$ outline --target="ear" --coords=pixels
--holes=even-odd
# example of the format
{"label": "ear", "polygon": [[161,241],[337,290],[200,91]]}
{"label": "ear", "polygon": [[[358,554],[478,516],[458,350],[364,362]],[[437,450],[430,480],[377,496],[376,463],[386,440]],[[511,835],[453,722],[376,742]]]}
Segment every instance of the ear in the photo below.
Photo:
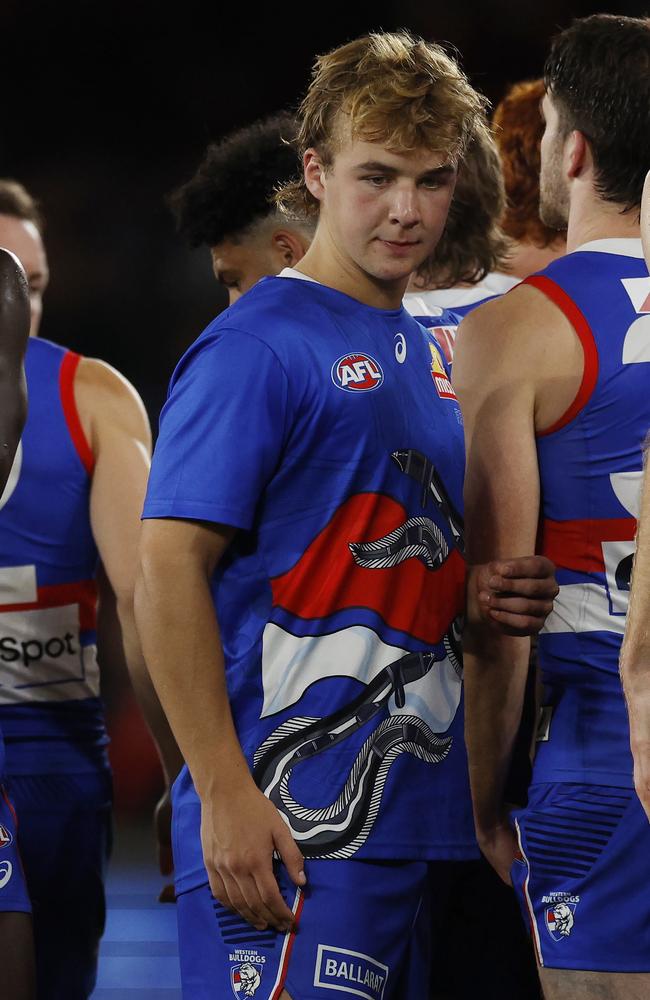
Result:
{"label": "ear", "polygon": [[325,193],[325,185],[324,181],[325,173],[325,169],[321,159],[316,149],[310,148],[305,153],[303,157],[303,164],[305,184],[310,192],[317,200],[322,201]]}
{"label": "ear", "polygon": [[569,136],[566,149],[567,165],[567,174],[570,179],[578,177],[590,167],[592,162],[590,147],[583,133],[577,130],[573,130]]}
{"label": "ear", "polygon": [[306,252],[309,244],[307,240],[298,232],[290,229],[281,229],[275,231],[271,237],[274,250],[280,257],[284,267],[293,266],[300,261]]}

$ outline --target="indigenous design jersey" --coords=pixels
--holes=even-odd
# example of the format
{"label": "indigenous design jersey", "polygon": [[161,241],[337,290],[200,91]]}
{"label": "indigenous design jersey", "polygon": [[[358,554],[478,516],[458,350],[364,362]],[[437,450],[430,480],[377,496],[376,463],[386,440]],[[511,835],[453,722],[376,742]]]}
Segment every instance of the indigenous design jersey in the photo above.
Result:
{"label": "indigenous design jersey", "polygon": [[639,240],[612,240],[592,241],[526,281],[545,294],[567,315],[582,343],[585,359],[583,380],[578,395],[564,417],[537,440],[542,491],[541,550],[557,564],[560,592],[538,644],[547,704],[534,772],[535,781],[587,782],[631,787],[633,782],[628,723],[618,673],[618,660],[627,611],[642,468],[642,446],[650,425],[650,283]]}
{"label": "indigenous design jersey", "polygon": [[[441,354],[406,310],[380,311],[312,281],[281,277],[264,279],[208,327],[177,366],[164,412],[143,516],[201,519],[242,528],[214,576],[212,588],[225,651],[228,689],[239,738],[258,785],[283,813],[299,846],[307,857],[467,857],[475,854],[462,736],[459,619],[464,604],[461,499],[464,466],[461,416]],[[186,772],[177,783],[174,806],[182,888],[188,869],[201,870],[197,800]]]}
{"label": "indigenous design jersey", "polygon": [[8,774],[91,770],[93,756],[103,759],[106,737],[99,700],[99,678],[96,660],[96,595],[94,577],[98,557],[89,522],[89,491],[93,457],[81,427],[73,395],[73,380],[80,356],[49,342],[30,337],[25,362],[29,402],[28,417],[9,480],[0,501],[0,726],[6,742]]}

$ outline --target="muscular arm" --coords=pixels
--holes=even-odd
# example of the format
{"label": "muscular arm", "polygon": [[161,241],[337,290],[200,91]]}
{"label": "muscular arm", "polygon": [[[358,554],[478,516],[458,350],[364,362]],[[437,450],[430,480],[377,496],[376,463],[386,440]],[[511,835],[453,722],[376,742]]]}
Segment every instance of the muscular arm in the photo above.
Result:
{"label": "muscular arm", "polygon": [[[475,821],[480,847],[505,881],[516,847],[504,811],[503,796],[511,755],[521,716],[530,649],[530,639],[506,636],[480,614],[474,595],[473,580],[483,563],[509,555],[523,556],[535,550],[540,498],[535,436],[538,422],[552,423],[553,413],[541,413],[538,399],[546,368],[545,353],[554,349],[552,334],[546,324],[555,321],[550,307],[534,289],[524,288],[474,312],[461,325],[454,362],[454,382],[463,413],[466,434],[467,466],[465,485],[465,510],[469,574],[467,618],[464,639],[466,734]],[[579,383],[578,377],[571,385],[543,391],[547,411],[555,405],[558,416],[566,407]],[[540,331],[548,342],[540,348]]]}
{"label": "muscular arm", "polygon": [[103,586],[110,586],[116,601],[117,621],[107,616],[102,621],[119,627],[119,635],[113,637],[112,645],[121,645],[136,696],[159,751],[167,783],[173,780],[182,766],[182,758],[161,707],[147,670],[136,629],[133,602],[141,514],[149,468],[151,437],[147,416],[141,401],[132,386],[116,371],[101,361],[82,359],[75,378],[75,397],[80,417],[95,459],[90,496],[90,513],[93,536],[97,545],[105,574]]}
{"label": "muscular arm", "polygon": [[136,591],[136,612],[145,653],[156,687],[192,776],[202,807],[201,837],[205,864],[213,894],[259,928],[271,925],[286,931],[294,919],[280,894],[271,870],[272,851],[277,850],[297,885],[304,883],[302,857],[277,809],[256,787],[236,734],[227,693],[223,651],[210,588],[211,575],[235,533],[233,528],[192,521],[144,520],[141,541],[141,568]]}
{"label": "muscular arm", "polygon": [[27,397],[23,363],[30,327],[30,312],[29,293],[24,272],[17,258],[7,250],[0,248],[0,494],[6,485],[25,420],[27,409]]}
{"label": "muscular arm", "polygon": [[650,817],[650,477],[647,466],[644,478],[629,606],[626,623],[625,635],[621,651],[620,668],[622,681],[629,714],[631,747],[634,761],[634,780],[637,793],[649,819]]}

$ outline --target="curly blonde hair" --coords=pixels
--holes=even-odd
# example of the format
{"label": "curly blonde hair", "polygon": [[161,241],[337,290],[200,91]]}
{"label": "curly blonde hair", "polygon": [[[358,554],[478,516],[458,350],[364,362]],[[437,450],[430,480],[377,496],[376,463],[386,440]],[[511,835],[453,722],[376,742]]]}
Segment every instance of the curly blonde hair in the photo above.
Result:
{"label": "curly blonde hair", "polygon": [[[442,154],[455,163],[462,157],[476,129],[485,119],[486,100],[474,90],[458,65],[439,45],[427,42],[405,31],[396,33],[373,33],[350,42],[316,59],[309,88],[299,110],[299,128],[295,144],[301,158],[309,147],[317,149],[325,167],[331,166],[337,144],[346,133],[365,141],[382,143],[393,151],[408,152],[423,148]],[[318,213],[319,201],[308,191],[303,177],[282,186],[276,194],[277,206],[287,215],[299,217]]]}

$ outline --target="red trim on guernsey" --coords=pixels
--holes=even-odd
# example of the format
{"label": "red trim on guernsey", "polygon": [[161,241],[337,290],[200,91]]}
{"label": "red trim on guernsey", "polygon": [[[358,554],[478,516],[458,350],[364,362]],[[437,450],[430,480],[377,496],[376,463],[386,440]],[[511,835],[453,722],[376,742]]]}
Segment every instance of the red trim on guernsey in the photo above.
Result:
{"label": "red trim on guernsey", "polygon": [[12,815],[16,829],[17,831],[18,825],[18,820],[16,812],[12,802],[9,798],[5,787],[2,784],[1,788],[3,797]]}
{"label": "red trim on guernsey", "polygon": [[587,404],[594,390],[598,376],[599,364],[598,351],[591,328],[584,314],[566,292],[549,277],[542,275],[534,275],[524,279],[522,283],[532,285],[548,297],[564,314],[572,325],[581,343],[584,354],[584,364],[582,381],[574,400],[562,416],[548,428],[537,433],[537,437],[543,437],[558,431],[572,421]]}
{"label": "red trim on guernsey", "polygon": [[560,567],[586,573],[603,572],[604,566],[602,542],[629,541],[635,538],[637,523],[635,518],[570,520],[561,522],[545,519],[542,523],[540,552]]}
{"label": "red trim on guernsey", "polygon": [[33,602],[9,604],[0,604],[0,614],[13,611],[22,611],[58,607],[74,604],[79,604],[79,622],[81,631],[94,630],[96,626],[97,587],[94,580],[87,580],[82,582],[37,587],[37,601]]}
{"label": "red trim on guernsey", "polygon": [[59,377],[59,384],[61,400],[66,423],[73,443],[86,472],[91,476],[94,468],[95,461],[94,456],[83,429],[74,397],[74,379],[77,368],[81,360],[81,356],[69,350],[65,355],[61,365]]}
{"label": "red trim on guernsey", "polygon": [[304,903],[304,894],[299,888],[298,893],[298,901],[294,911],[295,919],[294,930],[288,935],[288,939],[281,962],[277,983],[269,1000],[279,1000],[283,991],[295,938],[299,923]]}

